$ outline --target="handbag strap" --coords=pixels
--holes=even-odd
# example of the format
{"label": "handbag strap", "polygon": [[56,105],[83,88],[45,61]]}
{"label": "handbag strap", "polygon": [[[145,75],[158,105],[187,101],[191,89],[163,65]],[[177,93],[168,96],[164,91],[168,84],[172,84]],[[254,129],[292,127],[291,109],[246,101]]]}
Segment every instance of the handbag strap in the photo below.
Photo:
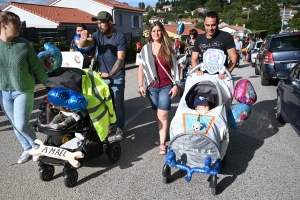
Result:
{"label": "handbag strap", "polygon": [[164,71],[170,79],[171,80],[173,84],[177,84],[175,82],[166,70],[162,65],[160,62],[160,61],[157,55],[158,52],[155,52],[154,56],[155,55],[160,66]]}

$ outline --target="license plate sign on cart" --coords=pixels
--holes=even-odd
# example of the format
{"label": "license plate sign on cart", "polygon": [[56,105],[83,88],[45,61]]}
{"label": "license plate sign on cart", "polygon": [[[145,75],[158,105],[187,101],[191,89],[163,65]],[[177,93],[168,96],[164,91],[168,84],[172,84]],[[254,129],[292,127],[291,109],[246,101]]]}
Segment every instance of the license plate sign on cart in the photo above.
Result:
{"label": "license plate sign on cart", "polygon": [[297,64],[295,63],[286,63],[285,66],[286,69],[288,69],[292,68]]}

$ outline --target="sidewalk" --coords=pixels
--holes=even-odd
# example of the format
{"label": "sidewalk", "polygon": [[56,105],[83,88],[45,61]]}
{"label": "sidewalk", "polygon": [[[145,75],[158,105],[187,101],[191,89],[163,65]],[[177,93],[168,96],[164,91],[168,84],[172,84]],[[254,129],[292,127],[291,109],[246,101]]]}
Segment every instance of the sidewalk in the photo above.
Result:
{"label": "sidewalk", "polygon": [[[46,93],[45,86],[44,88],[43,84],[36,84],[34,90],[35,95],[34,93],[35,99],[38,96],[45,95]],[[139,66],[134,63],[136,62],[127,62],[129,63],[125,63],[125,70],[126,70],[132,69],[137,67]]]}

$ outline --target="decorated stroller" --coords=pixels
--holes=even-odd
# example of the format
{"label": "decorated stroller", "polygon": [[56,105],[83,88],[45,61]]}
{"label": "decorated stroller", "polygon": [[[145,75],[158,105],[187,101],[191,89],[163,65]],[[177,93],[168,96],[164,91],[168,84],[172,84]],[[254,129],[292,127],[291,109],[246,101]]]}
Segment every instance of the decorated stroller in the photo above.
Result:
{"label": "decorated stroller", "polygon": [[[66,187],[73,187],[77,183],[78,175],[77,168],[83,165],[87,161],[100,156],[106,152],[111,163],[115,163],[119,160],[121,152],[121,147],[119,143],[115,141],[111,142],[108,141],[108,132],[110,124],[115,121],[115,115],[113,99],[111,89],[102,79],[97,76],[98,74],[90,69],[66,68],[58,68],[49,74],[49,78],[47,82],[46,86],[49,91],[47,96],[49,101],[57,107],[65,107],[81,111],[77,112],[80,119],[73,126],[60,130],[55,129],[43,126],[41,123],[49,123],[54,115],[58,113],[56,109],[51,107],[47,100],[41,104],[42,113],[40,115],[36,129],[47,136],[43,143],[39,140],[34,141],[39,145],[39,148],[31,150],[30,154],[40,156],[39,163],[39,176],[42,181],[50,181],[54,174],[54,166],[63,166],[63,171],[64,183]],[[91,82],[91,87],[86,87],[84,83]],[[82,106],[85,102],[85,98],[88,102],[87,107]],[[76,134],[80,134],[83,138],[76,137]],[[93,102],[96,106],[91,108],[90,106]],[[101,92],[97,92],[99,87],[101,88]],[[114,120],[109,119],[114,115]],[[109,80],[111,86],[113,80]],[[102,122],[101,119],[108,119]],[[91,80],[96,80],[99,82],[94,82]],[[96,112],[100,110],[100,115]],[[79,109],[80,106],[85,109]]]}
{"label": "decorated stroller", "polygon": [[[186,171],[185,181],[190,182],[194,172],[210,175],[210,185],[212,195],[216,195],[217,175],[220,171],[221,165],[225,165],[226,153],[229,141],[229,136],[226,111],[228,103],[231,103],[234,91],[234,84],[230,72],[223,66],[206,65],[202,63],[189,71],[185,86],[185,90],[181,99],[174,117],[171,122],[170,127],[170,142],[168,146],[168,152],[165,160],[165,164],[162,171],[163,183],[168,183],[171,177],[171,167]],[[208,111],[195,110],[193,106],[194,99],[196,95],[200,95],[208,99],[210,110]],[[218,79],[218,75],[209,75],[217,72],[228,74],[225,80]],[[197,76],[193,71],[200,69],[209,73],[202,76]]]}

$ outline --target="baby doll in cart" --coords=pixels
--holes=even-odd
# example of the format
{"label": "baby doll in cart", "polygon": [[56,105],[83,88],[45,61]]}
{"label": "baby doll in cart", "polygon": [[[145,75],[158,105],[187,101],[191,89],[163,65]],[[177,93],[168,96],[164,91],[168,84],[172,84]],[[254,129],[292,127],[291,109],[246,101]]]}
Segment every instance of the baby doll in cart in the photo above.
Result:
{"label": "baby doll in cart", "polygon": [[[84,119],[88,114],[89,113],[85,110],[81,111],[73,112],[69,109],[64,109],[66,108],[59,107],[60,112],[55,116],[49,124],[41,124],[42,127],[49,128],[57,130],[65,130],[71,128],[75,126],[79,120]],[[80,140],[84,140],[85,133],[75,133],[75,137],[79,139]]]}

